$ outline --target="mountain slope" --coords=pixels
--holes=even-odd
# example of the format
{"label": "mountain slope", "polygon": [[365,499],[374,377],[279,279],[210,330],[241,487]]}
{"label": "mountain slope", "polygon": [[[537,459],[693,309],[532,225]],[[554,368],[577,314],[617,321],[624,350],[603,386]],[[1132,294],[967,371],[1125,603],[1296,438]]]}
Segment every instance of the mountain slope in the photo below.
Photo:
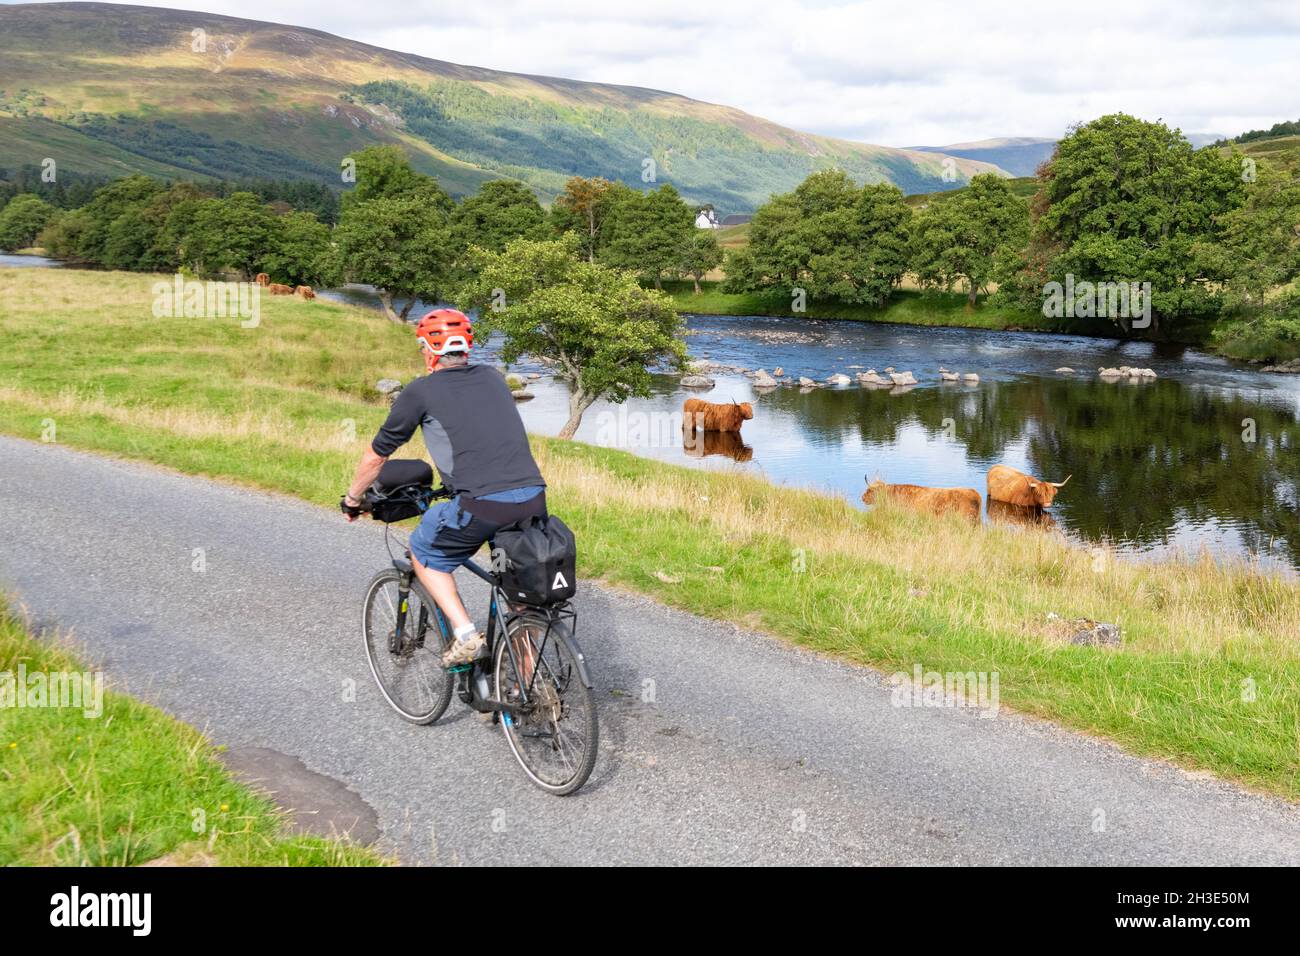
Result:
{"label": "mountain slope", "polygon": [[[394,52],[313,30],[203,13],[98,3],[0,5],[0,162],[0,166],[28,165],[52,155],[77,171],[105,172],[94,163],[134,162],[141,171],[178,170],[175,175],[225,177],[268,175],[338,181],[338,163],[352,151],[376,142],[402,142],[420,168],[437,176],[453,194],[472,193],[483,180],[510,176],[528,183],[544,196],[554,195],[569,175],[605,175],[642,187],[652,159],[656,182],[670,182],[691,200],[712,202],[724,212],[748,212],[774,192],[789,190],[815,169],[838,164],[860,181],[892,181],[910,194],[954,187],[943,179],[947,155],[850,142],[798,132],[734,109],[654,90],[501,72]],[[977,173],[1002,170],[976,159],[955,157],[958,186]]]}
{"label": "mountain slope", "polygon": [[1031,137],[1008,137],[934,147],[916,147],[917,151],[941,153],[994,164],[1017,177],[1029,177],[1034,175],[1038,166],[1051,157],[1057,141],[1051,138]]}

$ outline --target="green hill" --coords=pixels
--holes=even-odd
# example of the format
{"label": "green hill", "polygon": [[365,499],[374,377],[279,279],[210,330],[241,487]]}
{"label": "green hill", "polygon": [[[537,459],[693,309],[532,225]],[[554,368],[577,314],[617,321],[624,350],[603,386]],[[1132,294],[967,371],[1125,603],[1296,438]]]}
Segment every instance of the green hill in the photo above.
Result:
{"label": "green hill", "polygon": [[1038,137],[1006,137],[937,147],[915,147],[923,151],[941,152],[949,155],[987,162],[998,166],[1017,177],[1033,177],[1040,164],[1051,158],[1056,145],[1056,139]]}
{"label": "green hill", "polygon": [[[839,165],[861,182],[891,181],[910,194],[952,187],[943,181],[945,154],[887,148],[798,132],[737,110],[660,91],[494,71],[395,52],[313,30],[203,13],[98,3],[0,5],[0,168],[37,165],[48,155],[72,171],[114,176],[131,168],[159,176],[311,178],[339,184],[338,164],[351,152],[377,142],[401,142],[420,169],[438,177],[453,196],[473,192],[485,179],[521,179],[549,199],[570,175],[600,175],[643,187],[647,160],[653,160],[657,182],[671,182],[691,201],[710,202],[725,213],[750,211],[774,192],[789,191],[815,169]],[[956,156],[958,182],[999,167]]]}

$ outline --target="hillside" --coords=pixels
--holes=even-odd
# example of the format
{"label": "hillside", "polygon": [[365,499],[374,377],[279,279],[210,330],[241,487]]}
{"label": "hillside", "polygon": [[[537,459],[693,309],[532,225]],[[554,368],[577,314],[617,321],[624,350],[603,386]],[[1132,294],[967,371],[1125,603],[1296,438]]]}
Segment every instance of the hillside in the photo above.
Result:
{"label": "hillside", "polygon": [[[517,177],[549,199],[570,175],[601,175],[641,186],[646,159],[654,159],[657,182],[670,182],[691,200],[713,203],[725,213],[751,211],[772,193],[790,190],[814,170],[837,164],[862,182],[891,181],[910,194],[944,188],[944,154],[876,146],[802,133],[728,107],[654,90],[500,72],[387,50],[309,29],[195,12],[97,3],[0,5],[0,168],[34,165],[49,155],[76,172],[118,175],[127,167],[157,175],[227,178],[266,176],[338,182],[338,163],[352,151],[377,142],[399,142],[408,148],[417,167],[438,177],[454,196],[472,192],[487,178]],[[980,172],[1002,171],[986,161],[955,157],[959,183]]]}
{"label": "hillside", "polygon": [[1057,141],[1050,138],[1030,137],[992,139],[934,147],[916,147],[918,151],[940,153],[996,165],[1017,177],[1032,177],[1040,164],[1051,157]]}

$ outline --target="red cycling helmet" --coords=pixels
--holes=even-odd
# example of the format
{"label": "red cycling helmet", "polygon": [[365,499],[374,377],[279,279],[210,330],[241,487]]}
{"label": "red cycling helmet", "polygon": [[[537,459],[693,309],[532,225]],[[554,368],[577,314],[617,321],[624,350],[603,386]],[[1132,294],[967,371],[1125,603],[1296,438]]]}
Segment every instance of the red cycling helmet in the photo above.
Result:
{"label": "red cycling helmet", "polygon": [[470,320],[460,311],[452,309],[437,309],[426,314],[419,321],[416,328],[416,335],[430,360],[450,352],[468,352],[473,346],[473,332]]}

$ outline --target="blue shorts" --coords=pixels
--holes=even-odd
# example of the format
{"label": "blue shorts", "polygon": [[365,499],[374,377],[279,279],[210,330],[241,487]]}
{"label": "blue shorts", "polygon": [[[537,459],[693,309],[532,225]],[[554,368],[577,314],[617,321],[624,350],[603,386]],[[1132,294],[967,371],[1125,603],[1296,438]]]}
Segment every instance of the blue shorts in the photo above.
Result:
{"label": "blue shorts", "polygon": [[[411,551],[421,564],[430,569],[449,573],[457,569],[476,554],[484,543],[490,540],[503,525],[469,513],[461,507],[460,496],[440,502],[429,508],[410,537],[409,544]],[[543,490],[538,487],[484,496],[488,500],[517,503],[530,500]]]}

